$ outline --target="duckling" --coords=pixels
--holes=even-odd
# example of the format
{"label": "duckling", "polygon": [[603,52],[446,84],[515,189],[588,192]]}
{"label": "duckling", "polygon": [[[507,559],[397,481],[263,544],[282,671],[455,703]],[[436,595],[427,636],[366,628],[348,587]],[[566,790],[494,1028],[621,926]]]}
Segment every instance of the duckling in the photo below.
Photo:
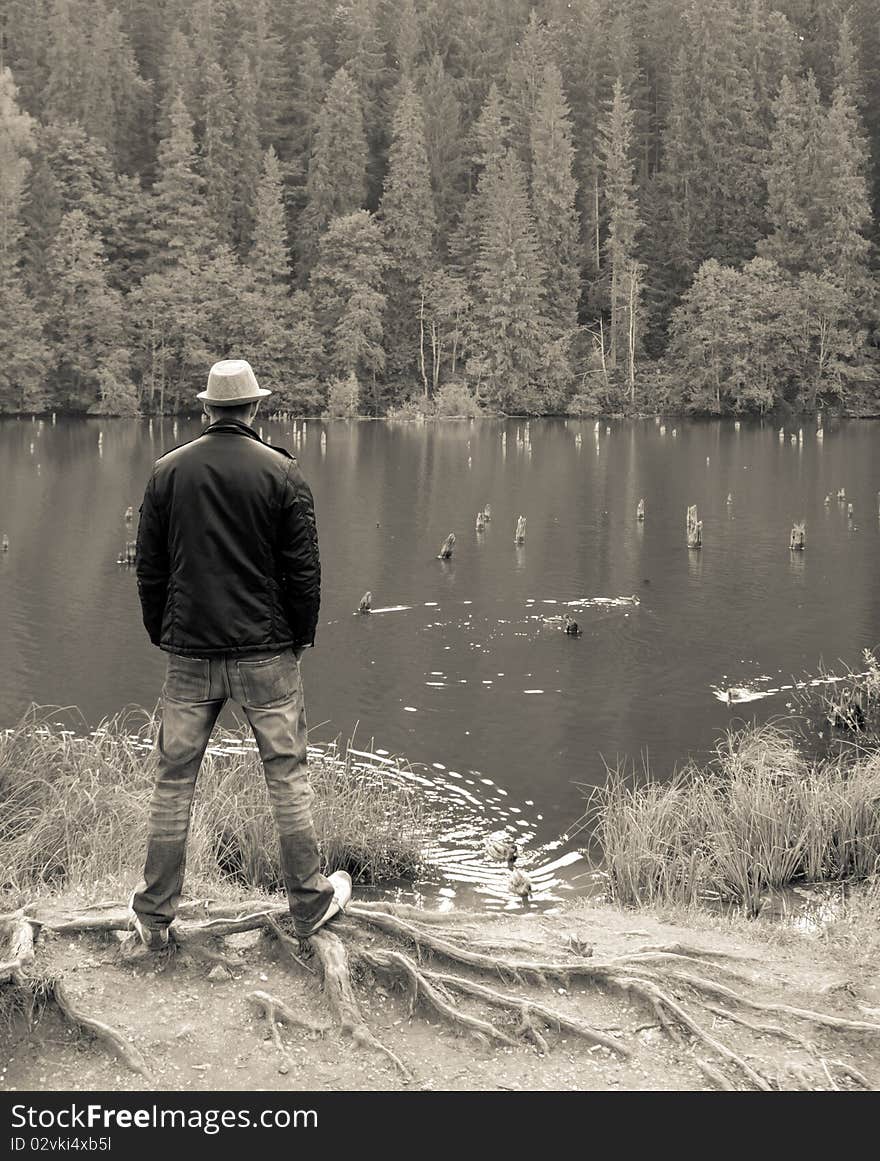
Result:
{"label": "duckling", "polygon": [[0,548],[4,553],[8,552],[9,548],[9,541],[8,537],[4,532],[2,539],[0,542]]}
{"label": "duckling", "polygon": [[563,632],[567,635],[578,636],[582,635],[582,631],[576,621],[569,614],[563,614]]}
{"label": "duckling", "polygon": [[729,705],[736,701],[742,700],[743,698],[748,696],[749,690],[743,687],[729,687],[726,691],[726,696],[727,704]]}
{"label": "duckling", "polygon": [[490,522],[492,518],[491,513],[491,506],[488,502],[483,509],[483,517],[486,522]]}
{"label": "duckling", "polygon": [[510,868],[519,856],[519,849],[515,841],[503,830],[492,834],[484,840],[484,852],[492,861],[506,862]]}
{"label": "duckling", "polygon": [[127,524],[130,524],[133,520],[133,507],[129,506],[126,510],[124,515],[124,519]]}
{"label": "duckling", "polygon": [[533,889],[532,879],[524,871],[514,868],[512,858],[508,862],[508,885],[511,892],[528,901]]}
{"label": "duckling", "polygon": [[481,510],[476,515],[475,528],[476,532],[480,532],[484,531],[485,525],[485,515]]}
{"label": "duckling", "polygon": [[447,560],[452,557],[455,540],[455,536],[454,532],[451,532],[444,541],[439,554],[438,555],[438,559]]}
{"label": "duckling", "polygon": [[372,596],[370,591],[366,591],[361,600],[357,612],[360,614],[368,614],[372,612],[371,604]]}
{"label": "duckling", "polygon": [[728,506],[732,505],[733,503],[733,498],[732,493],[728,493],[726,502]]}

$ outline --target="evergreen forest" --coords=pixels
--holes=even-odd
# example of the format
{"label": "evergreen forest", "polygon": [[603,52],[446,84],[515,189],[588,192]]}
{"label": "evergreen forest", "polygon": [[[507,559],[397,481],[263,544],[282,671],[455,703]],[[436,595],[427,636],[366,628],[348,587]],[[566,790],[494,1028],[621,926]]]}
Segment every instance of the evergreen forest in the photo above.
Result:
{"label": "evergreen forest", "polygon": [[880,23],[874,0],[16,0],[0,0],[0,412],[123,415],[192,412],[213,360],[247,357],[277,410],[308,415],[765,413],[784,409],[880,415]]}

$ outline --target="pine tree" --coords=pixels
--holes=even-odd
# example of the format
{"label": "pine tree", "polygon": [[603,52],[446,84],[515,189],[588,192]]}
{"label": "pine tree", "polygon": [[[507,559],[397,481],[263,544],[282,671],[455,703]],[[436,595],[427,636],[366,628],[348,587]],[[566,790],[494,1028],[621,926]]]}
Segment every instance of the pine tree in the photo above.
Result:
{"label": "pine tree", "polygon": [[123,343],[123,305],[121,295],[107,286],[104,260],[100,244],[90,229],[87,217],[81,210],[73,210],[62,218],[50,261],[53,278],[53,289],[50,301],[48,326],[61,399],[68,408],[113,414],[133,414],[137,412],[137,396],[130,378],[129,353]]}
{"label": "pine tree", "polygon": [[474,291],[478,277],[477,266],[480,242],[488,209],[487,202],[508,149],[509,129],[500,92],[494,81],[489,89],[485,102],[472,131],[474,149],[469,177],[471,186],[475,191],[465,204],[458,227],[450,241],[450,249],[455,265],[465,275]]}
{"label": "pine tree", "polygon": [[844,94],[848,102],[859,111],[866,103],[866,96],[860,57],[854,39],[849,13],[845,12],[841,20],[834,59],[834,86]]}
{"label": "pine tree", "polygon": [[597,156],[598,122],[602,112],[600,97],[600,81],[604,80],[605,64],[603,60],[599,0],[571,0],[562,11],[555,12],[552,24],[553,40],[563,76],[564,89],[568,96],[571,108],[579,198],[578,204],[586,261],[584,265],[591,277],[598,278],[601,264],[601,243],[600,182]]}
{"label": "pine tree", "polygon": [[283,200],[283,185],[280,165],[274,149],[270,147],[264,155],[261,177],[256,191],[254,236],[249,259],[257,287],[266,291],[281,289],[286,294],[291,270]]}
{"label": "pine tree", "polygon": [[332,79],[319,115],[307,181],[307,203],[300,222],[299,245],[303,272],[307,273],[315,261],[320,236],[333,218],[347,215],[363,205],[366,193],[367,146],[357,88],[345,68],[340,68]]}
{"label": "pine tree", "polygon": [[203,180],[196,170],[196,156],[191,119],[183,99],[182,93],[178,92],[172,104],[170,134],[160,143],[158,158],[159,175],[153,189],[152,267],[156,269],[170,266],[184,259],[194,259],[210,250],[210,238],[206,221],[207,210]]}
{"label": "pine tree", "polygon": [[541,264],[536,229],[530,209],[523,167],[514,150],[509,147],[502,161],[491,165],[480,184],[484,202],[478,263],[478,297],[474,309],[476,326],[468,367],[469,376],[476,381],[481,397],[488,403],[505,411],[542,411],[541,385],[545,378],[547,335],[544,320],[544,271]]}
{"label": "pine tree", "polygon": [[46,58],[49,35],[48,31],[49,13],[44,3],[35,4],[33,0],[6,0],[3,10],[4,17],[0,36],[0,70],[7,66],[12,70],[19,93],[18,100],[22,108],[36,116],[43,114],[43,105],[46,88],[48,67]]}
{"label": "pine tree", "polygon": [[424,112],[425,142],[438,225],[438,249],[444,254],[450,236],[460,216],[465,194],[463,186],[466,164],[463,141],[464,135],[461,106],[455,92],[456,86],[445,70],[442,57],[435,55],[425,69],[420,93]]}
{"label": "pine tree", "polygon": [[608,229],[605,250],[609,288],[610,317],[608,366],[613,370],[626,366],[631,402],[634,397],[634,311],[638,311],[640,304],[633,294],[639,271],[634,267],[637,235],[641,226],[635,194],[632,153],[633,114],[619,79],[614,86],[612,99],[600,127],[604,198],[607,207]]}
{"label": "pine tree", "polygon": [[142,140],[149,89],[140,75],[131,45],[123,29],[119,10],[99,11],[89,47],[89,83],[85,93],[82,111],[82,124],[87,133],[106,147],[117,168],[129,173],[146,163],[147,157]]}
{"label": "pine tree", "polygon": [[48,40],[46,52],[47,87],[44,95],[42,113],[46,120],[63,121],[82,120],[87,98],[87,81],[90,74],[90,65],[87,32],[91,10],[80,0],[52,0],[48,22]]}
{"label": "pine tree", "polygon": [[313,39],[306,39],[298,48],[292,91],[292,122],[289,133],[290,154],[303,174],[307,171],[309,159],[312,153],[319,116],[327,88],[326,70],[317,45]]}
{"label": "pine tree", "polygon": [[290,352],[289,379],[279,390],[280,401],[298,412],[313,415],[323,410],[326,400],[326,393],[322,387],[320,377],[324,359],[323,341],[315,318],[310,296],[307,291],[299,290],[292,295],[290,302],[289,346]]}
{"label": "pine tree", "polygon": [[531,165],[530,144],[530,129],[547,67],[552,61],[552,51],[550,39],[545,25],[539,21],[537,12],[533,9],[508,68],[505,110],[509,123],[509,140],[517,150],[529,174]]}
{"label": "pine tree", "polygon": [[201,97],[196,91],[198,85],[195,53],[183,28],[176,27],[170,35],[160,70],[160,100],[157,117],[156,132],[160,139],[170,136],[172,108],[179,93],[187,109],[192,113]]}
{"label": "pine tree", "polygon": [[413,77],[421,48],[419,20],[413,0],[401,0],[394,13],[395,25],[393,40],[395,46],[394,64],[400,77]]}
{"label": "pine tree", "polygon": [[236,175],[240,162],[235,153],[235,114],[233,109],[231,88],[222,68],[215,61],[207,69],[207,87],[204,96],[205,126],[200,148],[200,171],[204,181],[205,199],[217,240],[224,244],[230,244],[233,238],[234,204],[236,189]]}
{"label": "pine tree", "polygon": [[375,378],[384,370],[385,355],[382,343],[385,296],[382,289],[386,260],[381,228],[369,211],[360,210],[334,219],[321,239],[319,257],[311,276],[310,290],[316,318],[323,337],[326,354],[326,371],[343,379],[353,373],[365,390],[365,397],[376,411],[380,403],[380,394]]}
{"label": "pine tree", "polygon": [[683,290],[684,281],[705,258],[716,257],[723,263],[736,264],[750,259],[765,226],[762,209],[764,202],[763,176],[766,142],[758,111],[755,83],[748,70],[744,19],[739,10],[727,5],[705,5],[692,0],[685,9],[681,45],[672,75],[670,107],[663,139],[662,198],[669,208],[669,222],[656,259],[670,280],[666,293],[673,299]]}
{"label": "pine tree", "polygon": [[22,112],[17,103],[17,92],[10,69],[4,67],[0,72],[0,320],[0,411],[42,410],[47,400],[45,385],[47,350],[43,339],[41,321],[35,305],[25,292],[21,269],[23,231],[21,213],[32,152],[35,146],[35,121],[26,113]]}
{"label": "pine tree", "polygon": [[579,256],[579,226],[575,200],[574,154],[570,114],[563,90],[561,72],[554,63],[545,68],[531,122],[530,145],[532,160],[532,203],[541,260],[546,273],[546,312],[551,331],[567,347],[571,342],[577,322],[580,279]]}
{"label": "pine tree", "polygon": [[750,0],[747,21],[744,32],[745,60],[754,82],[757,113],[766,132],[771,129],[773,122],[773,106],[784,76],[794,80],[801,72],[801,47],[796,32],[785,15],[768,7],[768,0]]}
{"label": "pine tree", "polygon": [[232,232],[234,244],[240,255],[246,252],[251,242],[254,222],[254,196],[255,182],[263,164],[256,104],[256,88],[249,59],[243,52],[234,60],[232,73],[234,126],[233,131],[233,174]]}
{"label": "pine tree", "polygon": [[809,76],[802,80],[783,79],[773,110],[775,123],[770,137],[766,171],[767,209],[770,232],[757,246],[761,255],[777,262],[782,268],[794,273],[812,268],[815,250],[815,233],[817,226],[817,185],[820,161],[823,115],[814,78]]}
{"label": "pine tree", "polygon": [[437,226],[424,135],[422,104],[412,81],[405,77],[400,84],[400,101],[394,117],[389,162],[379,214],[383,227],[389,267],[386,283],[388,307],[385,326],[386,348],[394,355],[388,362],[388,369],[393,372],[414,371],[418,356],[418,285],[430,272],[435,262]]}
{"label": "pine tree", "polygon": [[835,89],[831,106],[825,114],[820,147],[817,198],[821,223],[813,238],[813,262],[819,269],[833,273],[847,290],[865,287],[870,246],[867,234],[871,221],[871,211],[867,181],[868,161],[867,146],[862,131],[858,111],[847,88],[841,86]]}
{"label": "pine tree", "polygon": [[286,64],[284,47],[273,25],[272,6],[268,0],[249,0],[250,18],[250,31],[246,41],[256,86],[256,112],[260,130],[259,142],[263,149],[274,144],[280,144],[287,136],[286,110],[290,103],[290,78]]}
{"label": "pine tree", "polygon": [[386,81],[385,46],[380,39],[378,16],[379,0],[352,0],[347,6],[336,9],[339,22],[336,50],[337,59],[357,86],[366,133],[373,140],[379,128],[378,121],[381,108],[381,94]]}

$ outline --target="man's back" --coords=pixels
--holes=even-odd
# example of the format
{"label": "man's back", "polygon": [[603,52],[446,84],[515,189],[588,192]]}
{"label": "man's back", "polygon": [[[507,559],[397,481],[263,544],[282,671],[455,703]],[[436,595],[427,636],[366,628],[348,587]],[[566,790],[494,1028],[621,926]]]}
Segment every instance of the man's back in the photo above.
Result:
{"label": "man's back", "polygon": [[265,445],[245,423],[223,420],[210,425],[199,437],[159,458],[144,497],[138,536],[138,579],[146,626],[153,641],[167,651],[194,656],[304,647],[313,643],[319,603],[320,568],[312,497],[295,461],[287,452]]}

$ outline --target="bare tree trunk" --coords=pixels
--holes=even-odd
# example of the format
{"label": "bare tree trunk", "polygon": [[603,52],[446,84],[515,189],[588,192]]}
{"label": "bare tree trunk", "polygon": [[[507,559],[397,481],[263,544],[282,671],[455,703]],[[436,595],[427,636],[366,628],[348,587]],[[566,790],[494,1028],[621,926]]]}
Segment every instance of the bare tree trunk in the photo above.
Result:
{"label": "bare tree trunk", "polygon": [[420,369],[423,381],[425,398],[427,401],[430,397],[429,384],[426,371],[425,356],[424,312],[425,302],[425,298],[424,289],[421,289],[420,294],[419,319],[419,328],[420,334],[419,353]]}
{"label": "bare tree trunk", "polygon": [[594,255],[595,269],[597,273],[601,270],[600,225],[599,202],[599,179],[598,168],[594,168],[594,231],[595,251]]}
{"label": "bare tree trunk", "polygon": [[604,383],[607,391],[608,383],[608,370],[606,362],[604,334],[604,325],[601,314],[599,319],[600,333],[600,353]]}
{"label": "bare tree trunk", "polygon": [[618,279],[618,263],[615,257],[612,257],[612,271],[610,297],[611,314],[610,325],[610,335],[609,364],[612,371],[616,370],[617,364],[617,356],[619,321],[619,307],[618,296],[619,292]]}
{"label": "bare tree trunk", "polygon": [[442,356],[442,351],[436,321],[432,319],[431,326],[432,368],[432,380],[434,393],[438,391]]}
{"label": "bare tree trunk", "polygon": [[638,294],[638,270],[634,262],[630,270],[630,282],[628,332],[628,352],[630,396],[631,405],[634,406],[635,390],[635,351],[636,329],[636,306]]}

